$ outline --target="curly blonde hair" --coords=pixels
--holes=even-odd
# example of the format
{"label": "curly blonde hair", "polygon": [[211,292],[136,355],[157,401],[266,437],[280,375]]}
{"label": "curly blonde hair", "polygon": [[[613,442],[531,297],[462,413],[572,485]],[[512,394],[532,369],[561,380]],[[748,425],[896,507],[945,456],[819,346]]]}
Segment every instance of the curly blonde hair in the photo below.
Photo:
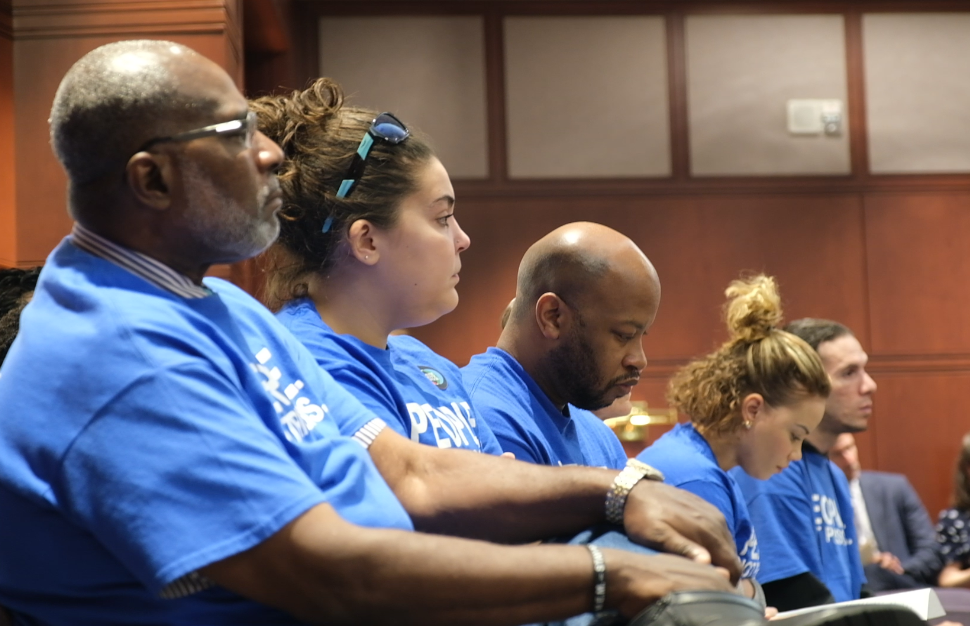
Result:
{"label": "curly blonde hair", "polygon": [[691,362],[675,374],[668,387],[667,398],[669,403],[688,416],[699,430],[716,434],[732,433],[742,428],[741,402],[750,393],[760,394],[768,405],[773,407],[788,406],[804,397],[827,397],[831,389],[829,379],[815,350],[802,339],[778,328],[782,320],[781,302],[775,279],[764,275],[756,275],[731,282],[725,293],[728,298],[724,313],[731,338],[715,352]]}

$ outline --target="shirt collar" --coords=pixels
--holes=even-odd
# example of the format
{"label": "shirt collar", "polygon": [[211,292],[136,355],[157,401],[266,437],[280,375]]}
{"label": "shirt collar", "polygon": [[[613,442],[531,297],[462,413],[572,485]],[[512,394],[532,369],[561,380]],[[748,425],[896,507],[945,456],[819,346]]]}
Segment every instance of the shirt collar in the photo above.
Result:
{"label": "shirt collar", "polygon": [[193,299],[208,297],[212,292],[207,288],[196,283],[164,264],[146,255],[127,248],[111,241],[85,228],[80,223],[75,223],[72,232],[71,242],[79,248],[93,255],[113,263],[140,277],[159,288],[184,298]]}
{"label": "shirt collar", "polygon": [[822,455],[822,453],[813,445],[807,440],[802,440],[803,455],[805,451],[806,452]]}

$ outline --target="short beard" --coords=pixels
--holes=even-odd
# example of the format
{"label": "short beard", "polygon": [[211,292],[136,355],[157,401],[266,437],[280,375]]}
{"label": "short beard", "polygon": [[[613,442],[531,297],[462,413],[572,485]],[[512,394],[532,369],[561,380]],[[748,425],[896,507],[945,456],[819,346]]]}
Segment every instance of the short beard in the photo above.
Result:
{"label": "short beard", "polygon": [[552,375],[567,402],[578,408],[588,410],[596,410],[610,405],[612,400],[606,400],[606,394],[612,385],[599,389],[599,378],[592,348],[578,329],[548,353],[545,358],[547,369]]}
{"label": "short beard", "polygon": [[[242,207],[236,206],[227,194],[220,191],[201,167],[191,160],[182,160],[183,176],[187,190],[192,190],[188,197],[187,217],[191,231],[205,249],[218,255],[211,263],[232,263],[253,257],[267,249],[279,236],[280,224],[278,218],[273,217],[272,221],[263,221],[257,216],[247,215]],[[255,203],[256,207],[264,208],[271,191],[268,186],[259,190]]]}

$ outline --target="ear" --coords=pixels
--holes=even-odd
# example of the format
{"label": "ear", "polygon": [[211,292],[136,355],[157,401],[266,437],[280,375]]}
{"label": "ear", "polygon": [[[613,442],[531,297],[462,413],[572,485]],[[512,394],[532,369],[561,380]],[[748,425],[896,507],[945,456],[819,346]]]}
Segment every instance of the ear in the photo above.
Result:
{"label": "ear", "polygon": [[363,219],[359,219],[352,223],[348,231],[348,240],[350,255],[357,259],[358,261],[367,265],[374,265],[379,259],[380,255],[375,237],[377,233],[377,229],[370,221]]}
{"label": "ear", "polygon": [[567,323],[570,312],[564,302],[554,293],[549,292],[544,294],[537,300],[535,308],[535,315],[538,328],[545,338],[554,340],[559,339]]}
{"label": "ear", "polygon": [[157,210],[166,210],[171,204],[171,197],[169,191],[169,182],[173,174],[171,159],[165,155],[154,154],[143,151],[137,153],[130,158],[126,166],[125,173],[126,181],[131,192],[142,204]]}
{"label": "ear", "polygon": [[753,424],[757,420],[759,416],[764,414],[765,401],[761,395],[756,393],[751,393],[744,397],[741,404],[741,413],[743,421],[746,426]]}

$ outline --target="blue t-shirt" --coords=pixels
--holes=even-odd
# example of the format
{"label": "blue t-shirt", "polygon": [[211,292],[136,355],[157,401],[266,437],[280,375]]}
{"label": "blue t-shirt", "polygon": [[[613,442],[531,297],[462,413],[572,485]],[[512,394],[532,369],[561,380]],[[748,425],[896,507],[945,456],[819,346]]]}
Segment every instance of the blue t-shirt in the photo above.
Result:
{"label": "blue t-shirt", "polygon": [[664,473],[666,483],[691,492],[717,507],[725,517],[727,524],[735,539],[739,556],[742,562],[744,578],[757,578],[760,563],[758,542],[743,495],[736,481],[720,467],[710,445],[691,423],[679,424],[638,455],[638,459],[654,467]]}
{"label": "blue t-shirt", "polygon": [[533,379],[511,355],[499,348],[489,348],[485,353],[474,356],[462,372],[466,387],[471,394],[472,402],[495,435],[503,451],[514,453],[516,459],[543,465],[581,465],[622,469],[627,461],[626,453],[613,432],[591,412],[567,405],[567,416],[557,409]]}
{"label": "blue t-shirt", "polygon": [[[310,351],[317,362],[371,411],[404,436],[421,443],[442,448],[465,448],[497,455],[503,452],[488,426],[477,419],[457,366],[434,352],[418,340],[407,336],[390,336],[386,350],[374,347],[350,335],[336,333],[322,320],[312,301],[305,298],[289,302],[276,316]],[[353,435],[368,421],[368,416],[347,416],[347,420],[338,418],[338,424],[344,434]]]}
{"label": "blue t-shirt", "polygon": [[180,298],[105,260],[82,251],[67,240],[53,251],[21,320],[21,330],[0,372],[0,512],[0,605],[46,624],[95,625],[126,624],[297,624],[279,611],[215,587],[177,599],[161,599],[204,566],[254,547],[318,503],[329,503],[344,519],[359,525],[413,530],[411,521],[360,443],[339,434],[336,419],[366,419],[371,414],[317,365],[310,354],[265,308],[241,290],[221,280],[206,280],[213,294],[199,299]]}
{"label": "blue t-shirt", "polygon": [[738,467],[730,471],[743,492],[759,541],[761,564],[757,580],[762,584],[810,572],[826,585],[836,602],[858,599],[865,580],[857,542],[848,483],[842,471],[825,457],[805,442],[801,461],[792,462],[785,470],[765,481],[752,478]]}

